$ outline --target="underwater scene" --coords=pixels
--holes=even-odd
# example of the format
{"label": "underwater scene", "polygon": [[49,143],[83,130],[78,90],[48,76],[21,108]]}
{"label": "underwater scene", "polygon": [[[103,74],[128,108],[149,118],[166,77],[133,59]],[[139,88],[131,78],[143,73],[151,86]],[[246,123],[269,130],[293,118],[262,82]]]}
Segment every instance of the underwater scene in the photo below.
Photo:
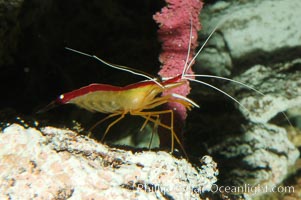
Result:
{"label": "underwater scene", "polygon": [[301,2],[297,0],[236,1],[208,0],[149,0],[137,1],[105,0],[99,1],[69,0],[65,1],[53,0],[40,1],[28,0],[0,1],[0,70],[1,80],[0,121],[0,199],[155,199],[262,200],[266,199],[297,200],[301,198],[301,29],[299,25],[301,16]]}

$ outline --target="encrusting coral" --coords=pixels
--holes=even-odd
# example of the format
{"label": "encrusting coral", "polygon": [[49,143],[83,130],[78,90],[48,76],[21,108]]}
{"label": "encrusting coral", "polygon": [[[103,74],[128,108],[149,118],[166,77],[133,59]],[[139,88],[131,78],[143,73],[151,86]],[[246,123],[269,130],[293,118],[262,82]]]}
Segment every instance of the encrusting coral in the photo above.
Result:
{"label": "encrusting coral", "polygon": [[[197,40],[198,36],[197,33],[201,28],[199,17],[203,4],[200,0],[165,0],[168,4],[166,7],[162,8],[161,12],[156,13],[153,17],[156,22],[160,24],[160,28],[158,31],[159,38],[162,43],[162,52],[160,55],[159,59],[162,64],[159,75],[166,78],[173,77],[182,73],[186,62],[190,39],[191,36],[191,50],[189,55],[188,64],[193,56],[195,48],[197,47]],[[187,116],[186,109],[181,105],[177,103],[169,103],[167,107],[173,110],[178,121],[183,123]],[[169,91],[168,93],[175,93],[187,96],[190,92],[189,82],[187,80],[187,84]],[[192,25],[192,35],[189,33]],[[187,73],[192,74],[191,68]],[[163,92],[163,95],[168,94]]]}

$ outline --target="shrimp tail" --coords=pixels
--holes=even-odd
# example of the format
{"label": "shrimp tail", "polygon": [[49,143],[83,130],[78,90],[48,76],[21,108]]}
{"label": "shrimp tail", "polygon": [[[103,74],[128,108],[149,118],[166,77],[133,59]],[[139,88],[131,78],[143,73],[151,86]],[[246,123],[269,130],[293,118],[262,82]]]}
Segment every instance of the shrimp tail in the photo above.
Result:
{"label": "shrimp tail", "polygon": [[36,114],[40,114],[48,111],[62,104],[60,103],[56,100],[49,103],[49,104],[42,108],[37,111],[36,110]]}

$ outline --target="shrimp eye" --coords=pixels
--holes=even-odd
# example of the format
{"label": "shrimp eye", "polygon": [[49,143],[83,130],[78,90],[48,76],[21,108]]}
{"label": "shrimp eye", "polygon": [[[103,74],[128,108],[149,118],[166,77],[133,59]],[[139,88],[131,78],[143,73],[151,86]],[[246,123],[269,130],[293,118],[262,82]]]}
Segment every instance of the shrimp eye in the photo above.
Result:
{"label": "shrimp eye", "polygon": [[62,93],[55,101],[56,103],[61,104],[65,104],[66,102],[65,101],[66,99],[64,95]]}

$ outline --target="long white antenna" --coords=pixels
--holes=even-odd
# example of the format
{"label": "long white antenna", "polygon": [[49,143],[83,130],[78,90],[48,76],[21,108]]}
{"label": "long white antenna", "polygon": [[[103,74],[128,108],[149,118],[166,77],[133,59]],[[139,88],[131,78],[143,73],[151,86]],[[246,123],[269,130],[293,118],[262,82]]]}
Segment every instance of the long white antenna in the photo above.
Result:
{"label": "long white antenna", "polygon": [[112,68],[128,72],[133,74],[136,75],[144,77],[154,82],[158,85],[163,88],[164,86],[160,83],[154,78],[146,74],[141,72],[138,70],[133,69],[125,66],[117,65],[112,64],[105,61],[101,59],[94,55],[88,54],[74,49],[67,47],[64,48],[66,49],[76,53],[89,57],[93,58]]}
{"label": "long white antenna", "polygon": [[218,23],[209,35],[201,47],[197,52],[190,62],[186,68],[186,71],[183,73],[186,73],[189,69],[194,61],[203,49],[204,47],[215,32],[220,25],[222,23]]}
{"label": "long white antenna", "polygon": [[191,48],[192,38],[192,17],[190,13],[190,32],[189,39],[188,50],[186,59],[184,67],[182,73],[182,78],[183,78],[187,71],[189,67],[188,63],[190,55]]}
{"label": "long white antenna", "polygon": [[227,93],[220,89],[212,85],[202,81],[194,79],[188,78],[186,79],[194,82],[200,83],[207,86],[212,88],[220,92],[228,97],[234,101],[248,112],[250,111],[244,106],[236,99]]}
{"label": "long white antenna", "polygon": [[195,75],[194,74],[192,75],[186,74],[185,77],[198,77],[211,78],[220,79],[236,83],[241,85],[258,93],[259,94],[264,96],[264,94],[258,90],[242,82],[238,81],[228,78],[212,75],[197,75],[199,74]]}

